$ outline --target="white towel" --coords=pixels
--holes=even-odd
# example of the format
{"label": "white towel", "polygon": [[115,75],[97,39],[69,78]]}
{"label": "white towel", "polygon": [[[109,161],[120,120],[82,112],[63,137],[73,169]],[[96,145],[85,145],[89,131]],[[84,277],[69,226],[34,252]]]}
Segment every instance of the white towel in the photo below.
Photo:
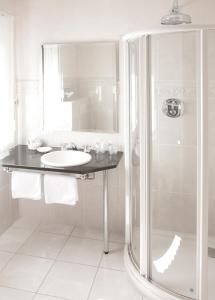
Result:
{"label": "white towel", "polygon": [[45,201],[47,204],[56,203],[61,204],[74,205],[77,203],[78,199],[78,193],[77,180],[76,178],[72,176],[60,175],[50,175],[48,174],[44,176],[44,187]]}
{"label": "white towel", "polygon": [[12,171],[11,186],[12,194],[12,198],[20,198],[36,200],[40,200],[41,198],[41,174],[34,173],[18,171],[14,171],[13,173]]}

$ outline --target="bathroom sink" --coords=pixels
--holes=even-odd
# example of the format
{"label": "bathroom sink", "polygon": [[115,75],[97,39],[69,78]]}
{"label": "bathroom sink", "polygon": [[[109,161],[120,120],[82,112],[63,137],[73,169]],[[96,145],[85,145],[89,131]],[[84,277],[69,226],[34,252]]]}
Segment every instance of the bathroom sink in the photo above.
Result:
{"label": "bathroom sink", "polygon": [[68,150],[64,150],[66,151],[55,151],[45,154],[41,157],[41,161],[43,164],[55,167],[66,167],[77,166],[82,165],[88,163],[91,159],[92,158],[90,154],[80,151]]}

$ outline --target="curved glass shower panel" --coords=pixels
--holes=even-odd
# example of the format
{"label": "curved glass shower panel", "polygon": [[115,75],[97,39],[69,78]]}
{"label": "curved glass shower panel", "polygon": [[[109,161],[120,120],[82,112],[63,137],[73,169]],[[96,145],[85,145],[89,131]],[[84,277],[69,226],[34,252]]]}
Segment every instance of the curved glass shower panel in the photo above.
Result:
{"label": "curved glass shower panel", "polygon": [[166,33],[151,35],[150,40],[150,53],[151,75],[150,100],[150,154],[151,158],[150,167],[150,207],[151,219],[150,242],[150,278],[159,285],[175,293],[195,299],[196,295],[196,234],[197,200],[196,195],[197,181],[197,106],[199,70],[199,32],[186,32]]}
{"label": "curved glass shower panel", "polygon": [[140,154],[139,131],[139,104],[138,81],[138,67],[139,45],[139,41],[129,41],[129,95],[130,100],[129,103],[129,112],[130,116],[129,120],[130,132],[130,170],[131,174],[130,183],[131,214],[131,221],[132,225],[130,235],[131,233],[131,242],[130,246],[133,257],[137,266],[139,266],[140,256]]}
{"label": "curved glass shower panel", "polygon": [[215,92],[215,30],[209,30],[208,33],[208,129],[208,155],[209,177],[209,208],[208,239],[208,300],[215,300],[215,287],[214,283],[215,273],[215,183],[215,146]]}

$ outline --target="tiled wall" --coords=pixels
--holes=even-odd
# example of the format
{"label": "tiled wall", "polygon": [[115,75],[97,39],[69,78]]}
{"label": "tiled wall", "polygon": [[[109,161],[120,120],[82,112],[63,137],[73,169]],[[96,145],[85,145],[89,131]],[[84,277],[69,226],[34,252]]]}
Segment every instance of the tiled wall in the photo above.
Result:
{"label": "tiled wall", "polygon": [[[5,172],[1,169],[0,170],[0,234],[8,228],[14,221],[18,216],[18,207],[16,202],[15,202],[11,199],[10,184],[10,175]],[[15,1],[13,0],[0,0],[0,11],[2,11],[8,13],[12,15],[15,15]]]}
{"label": "tiled wall", "polygon": [[[80,97],[78,101],[74,101],[72,105],[73,116],[71,117],[75,120],[73,127],[78,130],[80,128],[86,129],[89,128],[93,131],[97,131],[99,128],[99,131],[109,132],[113,131],[116,127],[114,122],[116,114],[117,113],[113,110],[117,108],[117,103],[115,106],[114,92],[113,94],[114,89],[116,90],[116,79],[96,78],[92,79],[88,78],[84,79],[79,79],[77,83],[77,91]],[[80,123],[75,119],[79,119],[81,123]]]}
{"label": "tiled wall", "polygon": [[[154,217],[153,225],[155,229],[193,233],[196,231],[197,189],[197,102],[199,95],[199,51],[198,53],[199,40],[198,36],[194,34],[181,34],[156,37],[152,42],[152,51],[154,60],[152,64],[152,106],[153,113],[152,130],[152,146],[153,150],[152,157],[152,198]],[[215,109],[214,94],[215,84],[214,80],[215,72],[214,56],[215,48],[215,33],[211,32],[209,43],[209,89],[208,87],[209,99],[208,115],[209,151],[208,159],[209,167],[209,198],[210,202],[209,217],[209,233],[215,235],[214,213],[215,215],[214,184],[215,177],[214,170],[215,149],[214,146],[214,115]],[[184,112],[182,117],[174,119],[164,115],[161,108],[164,100],[172,97],[182,100],[184,104]]]}
{"label": "tiled wall", "polygon": [[[196,107],[199,87],[198,84],[198,37],[193,33],[179,33],[175,34],[169,34],[152,37],[152,86],[151,90],[152,108],[152,122],[151,126],[152,132],[152,196],[153,218],[153,226],[155,229],[189,233],[194,233],[196,229],[196,201],[197,175],[197,114]],[[167,98],[175,98],[181,100],[184,105],[184,112],[182,116],[174,119],[166,116],[162,111],[162,105]]]}
{"label": "tiled wall", "polygon": [[18,105],[17,109],[18,125],[18,144],[26,144],[28,139],[32,135],[38,135],[42,132],[43,124],[43,106],[42,91],[41,84],[39,80],[17,80],[17,93]]}
{"label": "tiled wall", "polygon": [[[103,177],[102,172],[98,172],[94,181],[78,181],[79,197],[79,202],[74,206],[67,206],[54,204],[46,205],[43,200],[39,201],[23,200],[19,200],[19,208],[20,216],[26,218],[35,219],[35,221],[41,221],[70,224],[90,229],[103,229]],[[123,159],[116,170],[109,170],[109,197],[110,219],[110,230],[113,232],[124,233],[124,227],[125,206],[124,201],[125,196],[124,187],[124,163]]]}
{"label": "tiled wall", "polygon": [[0,172],[0,234],[6,230],[18,217],[18,204],[17,202],[12,200],[11,198],[10,185],[10,175],[5,172],[2,169]]}

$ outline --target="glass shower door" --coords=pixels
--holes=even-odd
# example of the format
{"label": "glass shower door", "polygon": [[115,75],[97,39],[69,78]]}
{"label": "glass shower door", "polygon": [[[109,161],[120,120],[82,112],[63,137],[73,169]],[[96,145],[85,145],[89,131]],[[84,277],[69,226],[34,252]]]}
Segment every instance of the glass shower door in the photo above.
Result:
{"label": "glass shower door", "polygon": [[151,81],[150,94],[150,207],[151,220],[150,239],[150,279],[159,285],[175,293],[195,299],[196,295],[196,232],[197,208],[197,106],[199,71],[199,32],[180,32],[164,34],[158,34],[150,36],[150,77]]}
{"label": "glass shower door", "polygon": [[132,254],[135,263],[139,268],[140,258],[140,154],[139,131],[139,104],[138,81],[138,70],[139,42],[134,40],[129,42],[128,46],[129,58],[129,115],[129,129],[130,139],[129,137],[130,145],[129,144],[130,152],[129,154],[130,158],[130,170],[131,174],[130,179],[130,188],[131,210],[131,224],[132,222],[131,231],[131,241],[130,246]]}

